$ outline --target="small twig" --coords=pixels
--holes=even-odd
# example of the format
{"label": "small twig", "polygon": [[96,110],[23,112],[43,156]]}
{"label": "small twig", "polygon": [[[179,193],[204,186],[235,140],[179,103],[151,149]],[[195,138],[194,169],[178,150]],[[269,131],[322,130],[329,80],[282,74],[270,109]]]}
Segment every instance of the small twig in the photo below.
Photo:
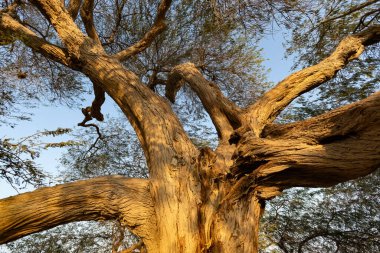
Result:
{"label": "small twig", "polygon": [[[354,33],[356,33],[363,30],[363,29],[367,28],[372,21],[376,19],[378,20],[378,18],[380,14],[380,10],[373,10],[371,11],[366,13],[361,17],[359,22],[355,28],[353,32]],[[368,17],[372,15],[373,14],[375,14],[367,23],[365,22]]]}
{"label": "small twig", "polygon": [[125,234],[124,232],[125,228],[121,225],[120,221],[116,221],[115,228],[115,233],[113,233],[112,253],[117,253],[119,248],[122,244]]}
{"label": "small twig", "polygon": [[359,5],[353,7],[349,9],[337,16],[326,19],[320,22],[319,24],[321,24],[335,20],[349,15],[364,8],[373,4],[377,3],[380,0],[369,0],[371,1],[367,1]]}

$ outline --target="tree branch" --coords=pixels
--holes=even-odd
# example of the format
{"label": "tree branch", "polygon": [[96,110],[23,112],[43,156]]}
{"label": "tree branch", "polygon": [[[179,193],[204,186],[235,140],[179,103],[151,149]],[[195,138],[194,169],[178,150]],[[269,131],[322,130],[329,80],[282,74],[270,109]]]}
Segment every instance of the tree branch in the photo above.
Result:
{"label": "tree branch", "polygon": [[151,28],[144,36],[144,37],[133,45],[115,55],[120,61],[124,61],[130,57],[139,53],[143,51],[150,46],[150,45],[157,36],[164,31],[167,25],[166,26],[165,19],[165,15],[170,6],[172,1],[170,0],[161,0],[160,5],[159,5],[156,18]]}
{"label": "tree branch", "polygon": [[88,55],[91,51],[92,54],[100,53],[98,54],[104,54],[104,49],[99,45],[94,45],[94,41],[82,33],[82,32],[79,28],[75,23],[73,19],[60,1],[56,0],[29,0],[53,26],[57,32],[60,38],[65,45],[69,53],[70,57],[73,61],[80,62],[80,59],[83,55],[84,50]]}
{"label": "tree branch", "polygon": [[94,1],[92,0],[84,0],[82,7],[80,11],[81,17],[85,27],[85,29],[89,37],[93,39],[98,45],[101,45],[101,42],[97,33],[94,23],[93,17]]}
{"label": "tree branch", "polygon": [[24,26],[10,15],[6,13],[0,12],[0,40],[6,40],[11,41],[18,40],[22,41],[25,45],[37,52],[52,60],[60,63],[73,69],[78,68],[71,61],[68,54],[67,50],[56,45],[50,43],[43,39],[39,37],[33,32],[29,29]]}
{"label": "tree branch", "polygon": [[[110,95],[124,112],[135,129],[147,157],[147,161],[150,169],[155,170],[160,174],[163,167],[167,168],[171,166],[172,161],[169,154],[174,155],[180,153],[192,153],[196,155],[197,151],[190,141],[178,119],[171,109],[169,104],[144,85],[134,73],[128,70],[121,64],[119,60],[106,54],[101,46],[96,44],[81,32],[60,2],[56,0],[30,0],[53,25],[62,41],[66,46],[72,58],[81,65],[81,72],[88,76],[93,83],[99,86]],[[151,161],[154,161],[158,150],[165,149],[168,155],[167,159],[160,159],[159,162],[152,164]],[[168,1],[163,1],[159,9],[168,8],[164,3],[168,3]],[[157,18],[162,19],[163,12],[161,11]]]}
{"label": "tree branch", "polygon": [[82,0],[70,0],[69,4],[67,8],[68,13],[69,13],[73,20],[76,20],[78,14],[80,9],[81,3],[82,5]]}
{"label": "tree branch", "polygon": [[258,137],[266,124],[271,123],[286,106],[302,94],[317,87],[323,83],[333,78],[338,71],[347,65],[349,61],[358,58],[360,54],[364,51],[365,46],[374,44],[380,41],[380,24],[369,28],[364,31],[357,34],[346,37],[337,47],[331,55],[316,65],[306,68],[291,75],[282,81],[275,87],[269,91],[260,99],[255,103],[247,108],[246,117],[248,118],[249,126]]}
{"label": "tree branch", "polygon": [[369,0],[356,6],[354,6],[338,15],[333,17],[322,20],[319,24],[327,23],[328,22],[344,17],[362,9],[375,3],[379,2],[379,0]]}
{"label": "tree branch", "polygon": [[106,43],[103,43],[103,45],[107,45],[112,43],[114,42],[123,17],[123,10],[127,1],[128,0],[122,0],[121,5],[118,0],[115,1],[116,9],[115,25]]}
{"label": "tree branch", "polygon": [[205,79],[203,76],[193,63],[185,63],[175,67],[171,72],[166,86],[166,96],[170,101],[174,103],[176,94],[183,84],[183,80],[187,82],[200,99],[204,107],[210,116],[217,130],[219,138],[227,141],[234,129],[238,128],[241,124],[241,120],[239,115],[241,111],[237,106],[224,96],[217,85]]}
{"label": "tree branch", "polygon": [[[150,182],[149,189],[152,196],[156,200],[154,209],[157,222],[166,225],[147,237],[142,237],[149,252],[149,245],[160,244],[162,248],[168,246],[175,251],[177,247],[172,239],[165,243],[159,243],[157,232],[160,238],[172,238],[172,228],[176,229],[176,233],[184,242],[184,248],[191,252],[196,246],[190,242],[199,240],[199,235],[196,221],[198,216],[197,209],[191,208],[197,205],[199,199],[196,194],[187,195],[186,192],[199,192],[199,185],[197,179],[198,175],[194,172],[197,167],[198,150],[188,137],[179,120],[173,112],[169,103],[164,99],[156,94],[142,83],[136,74],[126,69],[117,58],[107,55],[101,45],[96,44],[93,40],[82,33],[60,1],[56,0],[30,0],[47,19],[51,23],[69,52],[71,59],[81,65],[80,71],[88,77],[95,84],[99,84],[104,91],[117,103],[129,120],[135,131],[143,148],[146,157],[150,175]],[[191,234],[187,231],[178,229],[178,220],[181,220],[181,226],[186,227],[195,232]],[[169,207],[173,215],[169,216],[165,215]],[[140,229],[141,225],[133,227],[137,235],[136,229]],[[185,196],[187,201],[180,202]],[[173,200],[178,204],[172,206]],[[162,19],[159,15],[156,19]],[[148,239],[153,241],[146,243]],[[171,1],[162,1],[166,3]]]}
{"label": "tree branch", "polygon": [[144,235],[144,226],[151,227],[154,222],[154,217],[151,199],[148,188],[148,181],[143,179],[130,179],[119,176],[107,176],[64,184],[51,187],[47,187],[41,188],[32,192],[22,194],[0,200],[0,244],[9,242],[24,236],[63,224],[76,221],[93,220],[101,220],[118,219],[135,233]]}
{"label": "tree branch", "polygon": [[238,177],[249,174],[252,182],[265,186],[277,186],[283,188],[299,186],[314,187],[325,187],[334,185],[341,182],[367,175],[380,167],[380,92],[378,92],[363,100],[307,120],[295,123],[282,125],[270,125],[265,128],[262,134],[265,139],[256,137],[251,131],[244,134],[237,147],[235,166],[231,171]]}

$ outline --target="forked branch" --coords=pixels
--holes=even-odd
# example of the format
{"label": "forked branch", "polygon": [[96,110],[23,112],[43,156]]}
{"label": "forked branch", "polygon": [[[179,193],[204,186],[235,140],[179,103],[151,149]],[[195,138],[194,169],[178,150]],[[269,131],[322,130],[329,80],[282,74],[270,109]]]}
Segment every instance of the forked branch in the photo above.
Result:
{"label": "forked branch", "polygon": [[99,46],[101,43],[98,34],[95,27],[93,18],[94,2],[93,0],[84,0],[80,11],[81,17],[85,27],[85,29],[89,37],[92,38]]}
{"label": "forked branch", "polygon": [[70,15],[73,19],[74,20],[76,19],[80,9],[82,2],[82,0],[70,0],[69,5],[68,3],[67,11],[68,11]]}
{"label": "forked branch", "polygon": [[369,45],[374,44],[380,41],[380,24],[369,28],[364,31],[357,34],[346,37],[337,47],[331,55],[316,65],[306,68],[291,75],[282,81],[275,87],[269,91],[260,99],[248,108],[245,116],[249,122],[249,128],[253,130],[256,136],[260,135],[263,128],[274,120],[285,107],[302,94],[310,90],[315,88],[333,78],[337,72],[347,65],[351,61],[357,58],[363,52],[365,47]]}
{"label": "forked branch", "polygon": [[55,226],[75,221],[119,219],[123,225],[132,228],[136,234],[140,234],[144,225],[151,226],[154,222],[152,214],[153,212],[150,208],[152,204],[148,188],[148,182],[143,179],[130,179],[119,176],[107,176],[54,186],[41,188],[32,192],[22,194],[0,200],[0,244],[12,241],[29,234],[45,230]]}
{"label": "forked branch", "polygon": [[170,101],[174,103],[176,94],[183,84],[184,81],[189,84],[191,88],[197,95],[200,99],[204,107],[210,116],[217,130],[219,138],[223,140],[228,140],[234,129],[240,127],[241,123],[240,114],[241,110],[232,102],[224,96],[217,85],[205,79],[201,73],[193,63],[187,63],[176,66],[171,72],[166,86],[166,96]]}
{"label": "forked branch", "polygon": [[115,55],[120,61],[124,61],[130,57],[139,53],[143,51],[150,46],[150,45],[158,35],[162,33],[165,29],[167,25],[166,26],[165,20],[165,16],[170,6],[172,1],[170,0],[161,0],[154,23],[151,28],[143,37],[143,38],[131,46]]}
{"label": "forked branch", "polygon": [[68,54],[67,50],[56,45],[52,44],[36,35],[33,31],[24,26],[10,15],[8,13],[0,12],[0,40],[12,41],[19,40],[23,42],[27,46],[31,48],[35,51],[54,61],[58,62],[73,69],[77,68],[71,61]]}
{"label": "forked branch", "polygon": [[300,186],[311,187],[324,187],[329,186],[352,179],[367,175],[380,167],[380,92],[378,92],[363,100],[304,121],[282,125],[270,125],[265,128],[262,134],[262,138],[257,138],[251,131],[244,134],[237,147],[235,167],[232,171],[237,175],[242,173],[246,175],[249,169],[252,179],[257,184],[271,187],[276,186],[284,188]]}

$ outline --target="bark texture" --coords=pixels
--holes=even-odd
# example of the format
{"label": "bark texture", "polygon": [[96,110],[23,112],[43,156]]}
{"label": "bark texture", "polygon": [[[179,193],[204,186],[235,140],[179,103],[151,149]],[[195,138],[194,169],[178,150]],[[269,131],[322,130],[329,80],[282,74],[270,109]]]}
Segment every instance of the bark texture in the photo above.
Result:
{"label": "bark texture", "polygon": [[[226,98],[215,84],[205,79],[193,63],[184,63],[172,69],[166,86],[166,96],[174,103],[177,90],[184,84],[189,85],[199,97],[218,131],[219,145],[214,151],[209,148],[198,149],[190,140],[167,100],[161,97],[141,82],[136,74],[124,67],[122,61],[146,49],[165,28],[165,15],[172,1],[161,0],[152,28],[135,44],[114,55],[109,55],[105,52],[94,25],[93,14],[94,0],[70,0],[67,7],[59,0],[32,0],[31,2],[54,28],[62,42],[63,47],[55,45],[39,37],[15,18],[10,8],[0,12],[0,40],[9,43],[19,40],[32,49],[50,59],[85,74],[93,83],[96,96],[90,115],[99,120],[103,119],[100,110],[106,92],[122,110],[135,130],[144,150],[150,173],[149,179],[128,179],[121,177],[104,177],[39,189],[35,191],[0,200],[0,243],[5,243],[29,234],[73,221],[88,220],[118,219],[140,238],[148,251],[157,253],[176,252],[239,252],[246,253],[257,252],[259,220],[265,206],[265,201],[279,195],[284,189],[297,186],[324,187],[369,174],[380,166],[380,93],[376,93],[366,99],[307,120],[285,125],[271,124],[277,115],[292,101],[300,95],[322,84],[331,78],[350,61],[358,58],[366,46],[380,42],[380,26],[374,26],[362,32],[345,38],[330,56],[318,64],[290,75],[256,102],[243,110]],[[85,31],[81,30],[74,21],[80,13]]]}
{"label": "bark texture", "polygon": [[153,203],[149,193],[148,184],[148,180],[138,179],[129,179],[119,176],[108,176],[65,184],[52,187],[44,187],[29,193],[26,193],[0,200],[1,219],[0,220],[0,243],[8,242],[32,233],[45,230],[52,227],[74,221],[93,220],[101,220],[116,219],[121,221],[125,225],[141,234],[146,233],[148,240],[150,235],[149,228],[155,225],[155,221]]}

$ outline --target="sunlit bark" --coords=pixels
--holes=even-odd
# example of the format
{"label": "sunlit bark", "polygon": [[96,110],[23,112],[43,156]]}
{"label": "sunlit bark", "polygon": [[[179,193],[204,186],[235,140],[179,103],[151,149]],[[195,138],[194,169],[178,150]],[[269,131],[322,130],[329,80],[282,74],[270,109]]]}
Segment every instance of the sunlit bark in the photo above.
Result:
{"label": "sunlit bark", "polygon": [[[145,152],[150,174],[147,180],[118,177],[105,177],[59,185],[0,200],[0,244],[68,222],[86,220],[117,219],[140,237],[148,252],[162,253],[167,252],[257,252],[259,220],[264,209],[265,201],[279,195],[283,189],[298,186],[320,187],[328,186],[369,174],[380,166],[380,95],[377,93],[361,101],[304,121],[283,125],[271,124],[280,112],[292,101],[300,95],[322,84],[331,78],[350,61],[357,58],[367,46],[380,41],[380,26],[375,26],[343,40],[332,54],[320,63],[290,75],[255,103],[244,110],[240,109],[225,97],[217,86],[204,78],[194,64],[186,63],[173,68],[167,84],[167,97],[173,100],[182,80],[189,84],[199,97],[219,133],[220,143],[215,152],[209,148],[198,149],[190,140],[167,100],[159,96],[141,82],[136,74],[125,68],[121,61],[146,49],[165,28],[165,16],[170,6],[171,1],[162,0],[158,8],[156,19],[151,29],[137,43],[115,55],[108,55],[103,48],[94,26],[92,1],[70,1],[67,8],[58,0],[32,0],[31,2],[55,29],[64,46],[59,47],[39,37],[21,24],[6,11],[0,12],[0,39],[7,42],[17,40],[48,58],[84,74],[93,82],[98,99],[93,106],[101,120],[100,108],[106,92],[119,106],[134,128]],[[80,8],[85,34],[74,21]]]}

